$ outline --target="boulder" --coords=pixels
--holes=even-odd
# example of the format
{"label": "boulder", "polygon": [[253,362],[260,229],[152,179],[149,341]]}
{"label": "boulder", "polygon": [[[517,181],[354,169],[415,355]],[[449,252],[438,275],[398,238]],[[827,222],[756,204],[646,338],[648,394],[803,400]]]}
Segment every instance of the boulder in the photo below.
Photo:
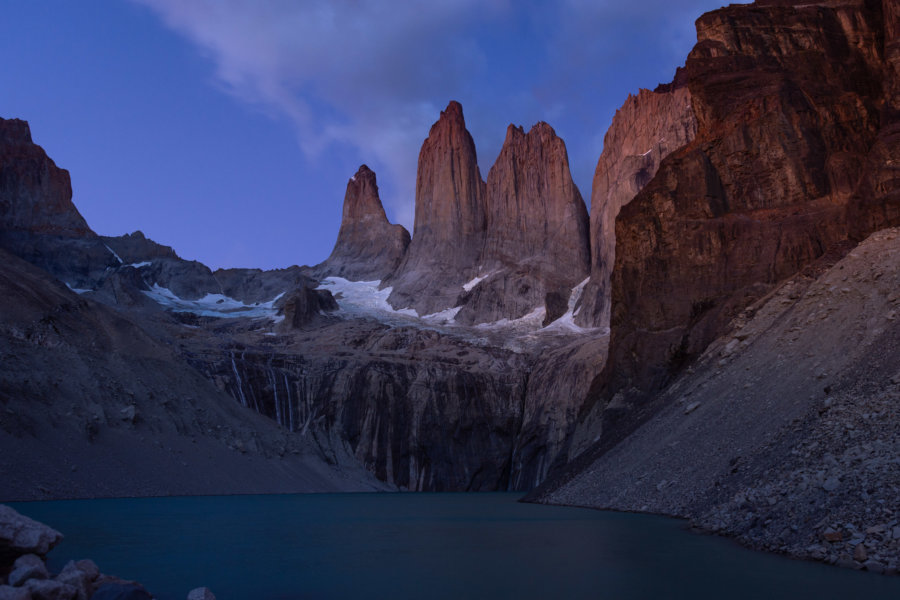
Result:
{"label": "boulder", "polygon": [[38,556],[34,554],[26,554],[16,559],[12,570],[9,574],[8,579],[9,584],[15,587],[23,586],[29,579],[45,579],[49,578],[49,573],[43,560]]}
{"label": "boulder", "polygon": [[0,566],[11,564],[18,557],[27,554],[45,555],[63,539],[62,534],[55,530],[45,525],[20,514],[9,506],[0,505]]}
{"label": "boulder", "polygon": [[187,600],[216,600],[215,596],[209,588],[205,587],[200,587],[192,590],[188,593]]}
{"label": "boulder", "polygon": [[90,600],[153,600],[151,595],[140,585],[135,583],[113,582],[107,582],[98,586]]}

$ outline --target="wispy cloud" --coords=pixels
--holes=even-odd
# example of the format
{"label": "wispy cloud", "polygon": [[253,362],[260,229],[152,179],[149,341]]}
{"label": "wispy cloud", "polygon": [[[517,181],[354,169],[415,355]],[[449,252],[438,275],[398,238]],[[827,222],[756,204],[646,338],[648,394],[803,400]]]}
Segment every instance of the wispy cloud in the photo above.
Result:
{"label": "wispy cloud", "polygon": [[153,10],[168,26],[193,42],[213,62],[217,83],[240,100],[292,122],[301,148],[312,161],[334,143],[351,147],[379,171],[380,181],[388,180],[394,195],[383,199],[396,220],[411,226],[417,153],[431,123],[450,99],[463,100],[469,125],[479,143],[480,130],[497,132],[480,150],[482,165],[485,169],[498,149],[507,122],[518,119],[527,126],[538,120],[561,121],[576,139],[566,141],[587,157],[577,159],[583,172],[597,159],[598,106],[605,106],[604,94],[613,94],[618,106],[629,90],[615,88],[616,67],[633,68],[653,55],[631,46],[635,32],[647,27],[657,51],[673,51],[664,45],[690,46],[693,19],[716,4],[714,0],[686,0],[674,8],[665,0],[631,2],[575,0],[548,3],[531,0],[433,0],[427,3],[350,0],[132,0]]}

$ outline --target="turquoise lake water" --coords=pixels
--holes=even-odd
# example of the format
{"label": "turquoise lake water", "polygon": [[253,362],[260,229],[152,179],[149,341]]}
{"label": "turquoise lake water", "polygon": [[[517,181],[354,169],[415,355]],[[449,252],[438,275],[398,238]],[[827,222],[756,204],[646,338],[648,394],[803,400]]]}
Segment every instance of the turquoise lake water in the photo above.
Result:
{"label": "turquoise lake water", "polygon": [[191,588],[206,585],[222,600],[326,598],[444,598],[653,599],[900,598],[900,577],[877,576],[750,551],[726,539],[689,533],[681,521],[659,517],[517,503],[520,494],[492,494],[340,494],[78,500],[11,504],[20,512],[61,530],[67,537],[49,556],[50,567],[57,571],[70,559],[93,558],[104,572],[140,581],[160,600],[183,600]]}

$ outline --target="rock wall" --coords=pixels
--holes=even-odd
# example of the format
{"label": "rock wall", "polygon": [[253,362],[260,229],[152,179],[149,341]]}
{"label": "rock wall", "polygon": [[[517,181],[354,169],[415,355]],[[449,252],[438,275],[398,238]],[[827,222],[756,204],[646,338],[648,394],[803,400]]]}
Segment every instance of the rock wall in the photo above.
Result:
{"label": "rock wall", "polygon": [[884,23],[880,3],[857,1],[795,5],[784,2],[733,6],[709,13],[697,20],[698,42],[686,62],[686,75],[698,126],[696,139],[664,159],[655,178],[621,211],[616,223],[616,258],[613,272],[610,359],[595,388],[597,400],[609,400],[616,391],[625,396],[620,406],[653,392],[714,339],[737,311],[832,248],[858,234],[863,218],[848,219],[848,212],[884,213],[879,222],[888,225],[896,212],[889,198],[873,197],[858,203],[856,184],[880,138],[896,126],[885,109]]}
{"label": "rock wall", "polygon": [[584,291],[576,319],[579,325],[605,328],[609,326],[611,297],[609,281],[615,259],[615,220],[623,206],[632,200],[655,176],[663,159],[674,151],[692,141],[696,134],[697,125],[691,104],[691,98],[684,71],[680,68],[672,84],[659,86],[654,92],[642,88],[637,95],[630,95],[623,106],[618,110],[604,139],[604,148],[597,165],[593,179],[590,222],[591,236],[591,265],[590,280]]}
{"label": "rock wall", "polygon": [[520,318],[538,307],[546,305],[548,294],[560,296],[564,305],[573,288],[587,277],[590,261],[589,226],[585,204],[571,177],[565,144],[547,123],[537,123],[526,135],[522,128],[510,125],[500,154],[488,174],[485,199],[487,218],[484,245],[477,263],[477,275],[486,279],[461,299],[464,305],[456,318],[458,322],[470,324]]}
{"label": "rock wall", "polygon": [[51,272],[74,287],[82,287],[101,276],[105,269],[118,263],[87,224],[72,202],[72,188],[68,171],[57,167],[41,147],[33,143],[28,122],[16,119],[0,119],[0,247],[5,249]]}
{"label": "rock wall", "polygon": [[484,197],[485,185],[480,175],[474,142],[466,129],[461,105],[457,102],[451,102],[430,131],[420,151],[417,174],[414,229],[411,243],[397,271],[388,281],[394,287],[388,301],[396,308],[412,307],[421,315],[430,314],[455,306],[463,284],[473,276],[483,244],[486,222]]}
{"label": "rock wall", "polygon": [[548,124],[539,122],[526,134],[522,128],[510,125],[501,151],[484,184],[480,176],[474,143],[465,126],[461,105],[452,101],[432,128],[420,152],[416,194],[416,217],[413,239],[397,271],[384,282],[393,288],[388,301],[396,308],[414,308],[421,316],[460,306],[457,322],[472,324],[519,318],[546,305],[565,305],[572,289],[587,277],[590,261],[589,226],[585,204],[571,177],[565,145]]}

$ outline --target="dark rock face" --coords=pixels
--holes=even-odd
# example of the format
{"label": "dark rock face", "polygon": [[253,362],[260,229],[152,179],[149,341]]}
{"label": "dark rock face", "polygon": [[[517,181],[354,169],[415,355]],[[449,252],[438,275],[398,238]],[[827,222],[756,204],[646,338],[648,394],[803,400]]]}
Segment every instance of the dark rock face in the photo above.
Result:
{"label": "dark rock face", "polygon": [[96,280],[107,267],[115,266],[118,262],[91,230],[72,202],[72,192],[69,174],[66,170],[58,168],[41,147],[33,143],[27,122],[16,119],[0,119],[0,246],[51,272],[75,287],[85,287],[89,281]]}
{"label": "dark rock face", "polygon": [[466,129],[461,104],[452,101],[431,129],[420,151],[416,184],[415,221],[412,241],[396,273],[387,281],[394,287],[388,301],[396,308],[412,307],[420,314],[431,314],[456,305],[462,285],[475,274],[482,249],[487,221],[484,198],[485,186],[478,168],[474,142]]}
{"label": "dark rock face", "polygon": [[[610,359],[597,387],[639,396],[659,388],[680,366],[703,350],[737,311],[832,248],[870,228],[891,225],[898,218],[896,177],[884,161],[896,155],[896,114],[886,75],[893,71],[884,54],[885,24],[880,3],[857,1],[795,5],[787,2],[769,2],[746,6],[733,6],[706,14],[697,21],[698,42],[687,61],[686,72],[699,132],[693,142],[664,159],[656,176],[621,212],[616,222],[616,259],[613,273]],[[874,194],[856,192],[860,174],[864,174],[859,190],[875,190]]]}
{"label": "dark rock face", "polygon": [[488,175],[486,194],[487,223],[483,249],[478,260],[479,274],[492,275],[464,300],[464,305],[456,320],[468,324],[520,318],[543,304],[548,293],[567,298],[572,289],[587,277],[590,260],[588,217],[584,202],[571,177],[565,144],[547,123],[538,123],[526,135],[522,128],[510,125],[501,152]]}
{"label": "dark rock face", "polygon": [[284,316],[283,327],[289,329],[300,329],[308,325],[324,312],[336,311],[339,307],[330,291],[324,290],[317,290],[308,285],[304,285],[287,294],[275,304],[282,310]]}
{"label": "dark rock face", "polygon": [[0,119],[0,221],[5,231],[27,231],[31,233],[71,237],[82,237],[93,233],[72,202],[72,190],[68,171],[58,168],[41,147],[33,143],[28,123],[17,119]]}
{"label": "dark rock face", "polygon": [[410,243],[410,233],[402,226],[389,224],[379,197],[375,173],[363,164],[348,183],[344,201],[342,219],[337,241],[329,258],[316,269],[323,275],[331,275],[353,280],[373,281],[383,279],[395,271]]}
{"label": "dark rock face", "polygon": [[615,220],[622,206],[630,202],[656,174],[663,159],[692,140],[696,134],[697,125],[691,105],[690,91],[686,84],[683,69],[679,71],[673,84],[659,87],[656,91],[642,90],[635,96],[631,95],[617,112],[604,139],[604,148],[594,173],[591,207],[591,278],[583,293],[581,304],[577,311],[576,322],[584,326],[608,327],[610,314],[610,296],[609,281],[615,258]]}
{"label": "dark rock face", "polygon": [[338,321],[300,334],[270,349],[258,345],[235,348],[230,355],[205,345],[190,348],[192,363],[209,378],[220,382],[239,402],[279,422],[290,431],[303,432],[317,422],[348,446],[355,456],[380,479],[411,490],[430,491],[481,491],[507,489],[510,484],[510,463],[513,443],[521,428],[521,405],[525,393],[524,356],[500,348],[472,346],[467,340],[416,327],[390,327],[370,320]]}

